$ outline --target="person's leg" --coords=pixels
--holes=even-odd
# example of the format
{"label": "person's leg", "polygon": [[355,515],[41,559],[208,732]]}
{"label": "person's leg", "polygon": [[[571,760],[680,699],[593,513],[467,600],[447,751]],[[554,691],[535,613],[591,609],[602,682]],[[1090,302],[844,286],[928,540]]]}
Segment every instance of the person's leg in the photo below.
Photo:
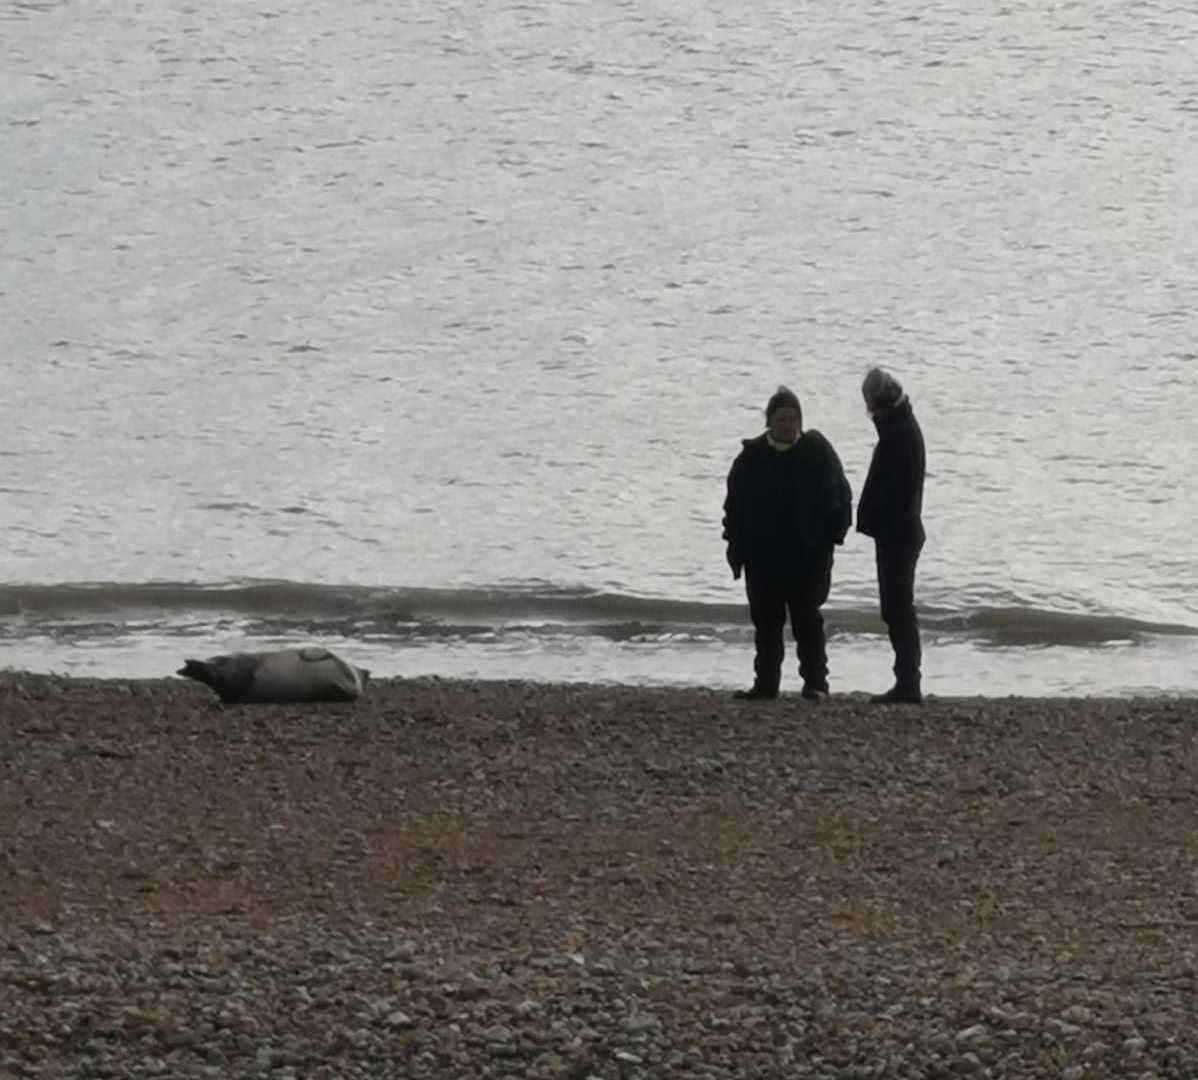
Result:
{"label": "person's leg", "polygon": [[781,669],[784,652],[783,636],[786,614],[785,595],[776,580],[746,571],[746,591],[755,632],[755,679],[753,689],[754,696],[775,696],[780,686]]}
{"label": "person's leg", "polygon": [[876,556],[881,616],[886,624],[894,655],[895,692],[897,697],[917,699],[921,696],[921,644],[917,613],[914,602],[914,581],[921,545],[883,542],[876,543]]}
{"label": "person's leg", "polygon": [[805,690],[828,692],[828,667],[824,626],[821,610],[829,595],[833,560],[833,552],[829,550],[817,553],[806,561],[787,599],[797,650],[800,674]]}

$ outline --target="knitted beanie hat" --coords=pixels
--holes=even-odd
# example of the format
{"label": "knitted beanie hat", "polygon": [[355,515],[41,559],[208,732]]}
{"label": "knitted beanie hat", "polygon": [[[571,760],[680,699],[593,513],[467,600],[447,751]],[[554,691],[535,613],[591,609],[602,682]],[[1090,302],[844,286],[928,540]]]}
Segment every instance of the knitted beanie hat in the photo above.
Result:
{"label": "knitted beanie hat", "polygon": [[795,409],[799,414],[800,423],[802,418],[801,406],[797,395],[785,386],[779,386],[767,403],[765,411],[767,421],[775,411],[781,408],[788,407]]}

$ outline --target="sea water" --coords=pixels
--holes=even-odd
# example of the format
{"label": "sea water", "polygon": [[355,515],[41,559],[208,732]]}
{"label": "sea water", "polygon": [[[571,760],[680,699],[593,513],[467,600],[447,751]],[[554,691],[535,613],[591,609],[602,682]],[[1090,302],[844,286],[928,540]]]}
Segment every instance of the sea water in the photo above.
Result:
{"label": "sea water", "polygon": [[[916,589],[925,631],[925,687],[935,693],[1128,693],[1198,691],[1198,435],[1198,245],[1196,13],[1172,4],[770,4],[724,9],[694,2],[400,3],[69,3],[23,0],[0,8],[0,666],[119,676],[168,674],[188,655],[315,640],[385,674],[744,685],[752,674],[744,592],[725,567],[720,527],[726,470],[779,382],[801,395],[805,421],[832,440],[858,493],[875,437],[858,390],[868,365],[886,364],[907,387],[927,440],[926,545]],[[877,609],[871,542],[852,532],[838,554],[827,614],[833,689],[883,689],[892,659]]]}

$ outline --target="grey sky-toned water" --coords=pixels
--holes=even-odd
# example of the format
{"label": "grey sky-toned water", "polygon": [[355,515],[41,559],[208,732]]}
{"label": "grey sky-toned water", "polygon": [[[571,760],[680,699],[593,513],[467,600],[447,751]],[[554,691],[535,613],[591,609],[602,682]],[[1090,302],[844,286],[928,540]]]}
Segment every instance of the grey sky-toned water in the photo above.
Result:
{"label": "grey sky-toned water", "polygon": [[[728,604],[740,596],[723,567],[718,521],[726,468],[779,380],[800,392],[808,421],[834,441],[858,490],[874,439],[857,388],[870,363],[887,363],[908,387],[929,442],[928,544],[920,575],[924,602],[948,609],[1011,605],[1198,625],[1195,452],[1198,174],[1198,13],[1162,3],[778,5],[723,11],[693,2],[663,3],[194,5],[13,4],[0,8],[0,432],[1,582],[220,580],[238,578],[460,588],[531,582]],[[832,604],[856,609],[873,603],[872,552],[861,537],[840,553]],[[1179,686],[1176,657],[1161,660],[1160,685]]]}

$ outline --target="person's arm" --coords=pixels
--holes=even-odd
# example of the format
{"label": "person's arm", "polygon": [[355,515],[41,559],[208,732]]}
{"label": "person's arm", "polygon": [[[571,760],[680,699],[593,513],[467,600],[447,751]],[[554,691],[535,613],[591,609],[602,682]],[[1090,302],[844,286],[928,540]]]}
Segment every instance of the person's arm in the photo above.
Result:
{"label": "person's arm", "polygon": [[880,441],[874,448],[866,479],[863,485],[857,508],[857,531],[874,538],[884,529],[892,485],[889,463],[885,445]]}
{"label": "person's arm", "polygon": [[916,430],[905,435],[896,451],[895,484],[895,521],[905,526],[913,526],[918,516],[917,495],[922,486],[924,469],[922,438]]}
{"label": "person's arm", "polygon": [[814,508],[813,523],[816,533],[814,541],[831,545],[842,544],[852,522],[852,492],[841,461],[833,446],[822,433],[813,430],[808,436],[812,441],[818,455],[815,459],[818,479],[818,500]]}
{"label": "person's arm", "polygon": [[841,461],[834,448],[829,444],[828,481],[827,485],[828,497],[828,521],[830,537],[834,545],[843,544],[846,535],[852,523],[852,491]]}
{"label": "person's arm", "polygon": [[915,498],[920,484],[923,465],[917,437],[903,435],[881,439],[875,448],[869,471],[858,506],[858,530],[870,536],[901,535],[911,526]]}
{"label": "person's arm", "polygon": [[733,463],[727,479],[727,491],[724,504],[723,537],[727,545],[726,557],[735,579],[739,578],[744,567],[743,544],[744,539],[743,524],[742,457],[738,456]]}

